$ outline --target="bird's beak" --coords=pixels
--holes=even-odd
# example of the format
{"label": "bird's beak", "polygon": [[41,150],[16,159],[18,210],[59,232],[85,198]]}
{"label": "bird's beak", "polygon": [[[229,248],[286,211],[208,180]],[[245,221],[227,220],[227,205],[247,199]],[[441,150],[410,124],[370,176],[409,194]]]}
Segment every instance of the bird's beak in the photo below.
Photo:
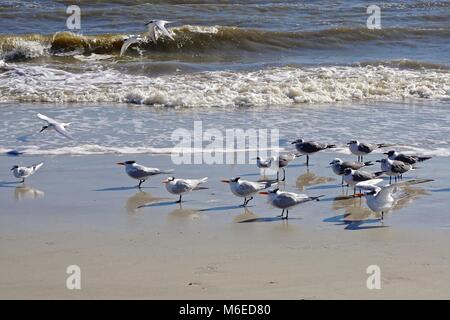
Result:
{"label": "bird's beak", "polygon": [[377,160],[374,162],[376,162],[380,163],[381,161],[382,160]]}
{"label": "bird's beak", "polygon": [[363,197],[366,195],[363,193],[359,193],[355,194],[355,197]]}
{"label": "bird's beak", "polygon": [[296,141],[292,141],[294,142],[291,142],[291,144],[296,144]]}
{"label": "bird's beak", "polygon": [[261,191],[257,193],[262,194],[267,196],[269,193],[266,191]]}
{"label": "bird's beak", "polygon": [[331,162],[330,161],[329,165],[333,165],[335,163]]}
{"label": "bird's beak", "polygon": [[169,180],[167,179],[165,179],[160,182],[163,183],[166,184],[164,183],[169,183]]}
{"label": "bird's beak", "polygon": [[126,164],[122,162],[118,162],[117,165],[124,165]]}
{"label": "bird's beak", "polygon": [[230,180],[221,180],[221,182],[226,183],[230,183]]}
{"label": "bird's beak", "polygon": [[349,142],[347,143],[346,144],[346,145],[350,145],[352,143]]}
{"label": "bird's beak", "polygon": [[382,154],[387,155],[390,153],[386,152]]}
{"label": "bird's beak", "polygon": [[44,126],[45,127],[41,127],[43,128],[39,131],[41,133],[42,132],[46,129],[48,128]]}
{"label": "bird's beak", "polygon": [[12,171],[15,169],[15,168],[14,167],[9,170]]}

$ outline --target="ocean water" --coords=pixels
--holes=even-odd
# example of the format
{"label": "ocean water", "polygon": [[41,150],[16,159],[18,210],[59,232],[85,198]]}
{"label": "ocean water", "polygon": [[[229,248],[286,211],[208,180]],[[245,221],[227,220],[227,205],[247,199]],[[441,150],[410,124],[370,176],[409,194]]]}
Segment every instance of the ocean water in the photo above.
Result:
{"label": "ocean water", "polygon": [[[450,152],[448,145],[450,88],[450,1],[392,1],[380,3],[382,29],[372,31],[366,27],[368,1],[106,1],[10,1],[0,0],[0,114],[2,119],[0,152],[19,149],[32,154],[65,154],[167,152],[173,144],[166,136],[176,128],[191,128],[194,120],[203,119],[206,126],[223,128],[246,128],[250,120],[254,128],[278,128],[285,141],[300,135],[306,138],[336,142],[358,137],[375,142],[381,140],[407,146],[411,152],[448,156]],[[128,35],[145,35],[146,29],[144,23],[152,19],[170,20],[168,28],[175,40],[162,37],[157,42],[134,45],[121,58],[120,49]],[[74,122],[72,129],[77,141],[65,141],[52,135],[36,134],[42,124],[35,116],[38,111],[60,119]],[[75,3],[81,9],[81,30],[68,30],[66,7]]]}

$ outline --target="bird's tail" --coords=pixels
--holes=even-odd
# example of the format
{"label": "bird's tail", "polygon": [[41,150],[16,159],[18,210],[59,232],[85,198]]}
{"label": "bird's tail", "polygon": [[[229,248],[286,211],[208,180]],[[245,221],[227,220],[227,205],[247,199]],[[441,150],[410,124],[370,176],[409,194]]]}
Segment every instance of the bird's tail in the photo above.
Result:
{"label": "bird's tail", "polygon": [[311,201],[315,201],[313,200],[317,201],[320,201],[320,198],[326,196],[324,195],[318,195],[320,196],[310,197],[309,197]]}
{"label": "bird's tail", "polygon": [[421,162],[431,159],[433,157],[418,157],[418,161]]}
{"label": "bird's tail", "polygon": [[330,145],[326,145],[326,149],[332,148],[336,148],[337,146],[334,144],[328,144]]}
{"label": "bird's tail", "polygon": [[161,170],[160,173],[163,174],[169,174],[174,172],[174,170],[172,169],[168,170]]}
{"label": "bird's tail", "polygon": [[36,164],[32,166],[34,172],[35,172],[40,169],[43,165],[43,161],[42,163]]}
{"label": "bird's tail", "polygon": [[364,162],[364,166],[371,166],[375,164],[371,161],[366,161],[368,162]]}
{"label": "bird's tail", "polygon": [[205,177],[199,180],[199,184],[202,184],[207,182],[208,178],[209,177]]}

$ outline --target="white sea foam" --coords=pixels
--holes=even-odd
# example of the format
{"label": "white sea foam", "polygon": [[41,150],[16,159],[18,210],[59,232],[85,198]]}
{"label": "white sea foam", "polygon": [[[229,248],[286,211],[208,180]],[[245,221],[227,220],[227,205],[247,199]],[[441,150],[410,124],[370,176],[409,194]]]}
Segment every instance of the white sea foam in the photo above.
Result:
{"label": "white sea foam", "polygon": [[450,100],[450,72],[446,70],[403,70],[384,66],[300,68],[287,67],[266,69],[252,72],[231,72],[223,71],[188,74],[167,75],[156,77],[150,77],[126,74],[100,65],[97,70],[88,70],[83,73],[73,73],[54,68],[34,65],[19,65],[9,64],[10,68],[0,74],[0,102],[26,101],[49,102],[123,102],[161,106],[189,107],[292,105],[307,103],[330,103],[340,101],[399,101],[413,99]]}

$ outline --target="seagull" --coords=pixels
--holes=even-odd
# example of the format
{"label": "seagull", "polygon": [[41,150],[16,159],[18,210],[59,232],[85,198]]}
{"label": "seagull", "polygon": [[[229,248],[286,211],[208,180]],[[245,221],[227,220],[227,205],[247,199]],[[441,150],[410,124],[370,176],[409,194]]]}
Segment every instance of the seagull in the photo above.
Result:
{"label": "seagull", "polygon": [[[288,219],[289,209],[290,208],[301,203],[309,202],[310,201],[317,200],[324,195],[322,195],[315,197],[311,197],[305,194],[298,194],[290,192],[280,191],[277,187],[276,189],[267,191],[262,191],[258,194],[268,195],[268,202],[273,206],[277,208],[282,209],[282,213],[279,217],[283,219]],[[285,210],[287,215],[284,217]]]}
{"label": "seagull", "polygon": [[344,180],[343,175],[344,177],[344,171],[346,168],[350,168],[354,170],[358,170],[364,167],[373,165],[374,164],[370,161],[366,162],[359,162],[343,161],[339,158],[335,158],[331,163],[330,161],[330,165],[333,171],[336,175],[342,176],[342,180],[341,184],[344,184]]}
{"label": "seagull", "polygon": [[380,182],[383,180],[377,178],[383,174],[385,172],[380,172],[372,173],[361,170],[355,170],[351,168],[348,168],[344,169],[344,180],[349,186],[353,186],[354,188],[354,192],[356,195],[356,187],[359,187],[361,184],[363,182],[367,184],[375,184]]}
{"label": "seagull", "polygon": [[401,161],[388,159],[387,157],[387,159],[376,160],[376,162],[380,162],[381,164],[381,170],[386,174],[390,176],[390,184],[392,181],[392,176],[394,176],[396,182],[397,178],[401,176],[405,173],[413,169],[413,166],[407,163]]}
{"label": "seagull", "polygon": [[387,185],[382,187],[374,185],[364,185],[360,188],[368,192],[361,193],[356,196],[364,196],[368,205],[369,209],[376,213],[381,213],[381,221],[384,217],[384,214],[390,211],[394,205],[407,193],[399,191],[399,187],[406,185],[410,185],[415,184],[429,182],[434,181],[432,179],[428,179],[424,180],[414,180],[392,184]]}
{"label": "seagull", "polygon": [[181,196],[185,193],[186,193],[190,192],[194,190],[198,190],[198,187],[202,184],[208,181],[208,177],[206,177],[202,179],[197,180],[191,179],[175,179],[175,177],[169,177],[161,182],[166,184],[166,188],[169,193],[179,195],[180,199],[176,202],[181,204]]}
{"label": "seagull", "polygon": [[234,178],[229,180],[221,180],[221,182],[228,183],[230,187],[231,192],[236,196],[240,197],[244,197],[244,202],[242,206],[246,207],[249,201],[253,199],[252,195],[256,194],[256,193],[272,186],[277,183],[272,181],[262,182],[256,182],[248,181],[244,180],[239,177]]}
{"label": "seagull", "polygon": [[357,155],[358,157],[358,161],[363,161],[363,156],[366,155],[379,148],[387,147],[387,145],[385,144],[372,144],[361,142],[357,140],[353,140],[347,143],[351,152],[351,153]]}
{"label": "seagull", "polygon": [[[156,43],[159,36],[159,32],[166,36],[172,40],[175,40],[165,27],[166,24],[170,23],[169,21],[161,20],[151,20],[145,24],[148,29],[148,33],[150,40]],[[126,39],[122,45],[120,55],[121,57],[132,44],[146,42],[148,38],[137,35],[132,35]]]}
{"label": "seagull", "polygon": [[265,176],[265,171],[266,169],[271,167],[273,161],[277,159],[275,157],[271,157],[266,159],[265,160],[260,157],[256,157],[257,162],[256,163],[257,167],[264,170],[264,174]]}
{"label": "seagull", "polygon": [[303,155],[306,155],[306,165],[309,166],[309,155],[311,155],[317,152],[327,149],[336,147],[336,145],[331,144],[329,145],[318,142],[310,141],[305,141],[302,139],[298,139],[294,141],[293,140],[292,144],[295,144],[296,149]]}
{"label": "seagull", "polygon": [[290,162],[294,160],[298,156],[292,153],[288,153],[290,154],[282,155],[277,156],[279,157],[274,157],[273,160],[278,167],[277,174],[277,180],[279,180],[279,169],[282,169],[283,171],[283,177],[282,181],[285,181],[285,170],[284,168],[288,166]]}
{"label": "seagull", "polygon": [[173,170],[163,171],[157,168],[151,168],[143,166],[138,164],[134,161],[128,161],[124,162],[119,162],[116,164],[125,166],[125,170],[128,175],[129,176],[134,179],[139,180],[138,188],[140,189],[143,182],[144,182],[152,176],[160,174],[168,174],[173,172]]}
{"label": "seagull", "polygon": [[42,120],[46,121],[48,125],[43,126],[40,132],[42,132],[47,129],[53,129],[59,133],[60,134],[69,139],[73,140],[73,137],[67,132],[66,127],[67,127],[72,124],[70,123],[65,123],[59,122],[51,118],[46,116],[39,113],[36,115]]}
{"label": "seagull", "polygon": [[392,150],[383,154],[387,155],[390,160],[394,160],[401,161],[408,164],[412,165],[417,163],[418,162],[422,162],[430,159],[433,157],[423,157],[411,155],[407,155],[399,153],[394,150]]}
{"label": "seagull", "polygon": [[21,166],[15,165],[9,170],[13,171],[13,175],[17,178],[23,180],[20,182],[24,183],[26,178],[27,178],[34,174],[38,170],[42,167],[43,163],[33,165],[29,166]]}

